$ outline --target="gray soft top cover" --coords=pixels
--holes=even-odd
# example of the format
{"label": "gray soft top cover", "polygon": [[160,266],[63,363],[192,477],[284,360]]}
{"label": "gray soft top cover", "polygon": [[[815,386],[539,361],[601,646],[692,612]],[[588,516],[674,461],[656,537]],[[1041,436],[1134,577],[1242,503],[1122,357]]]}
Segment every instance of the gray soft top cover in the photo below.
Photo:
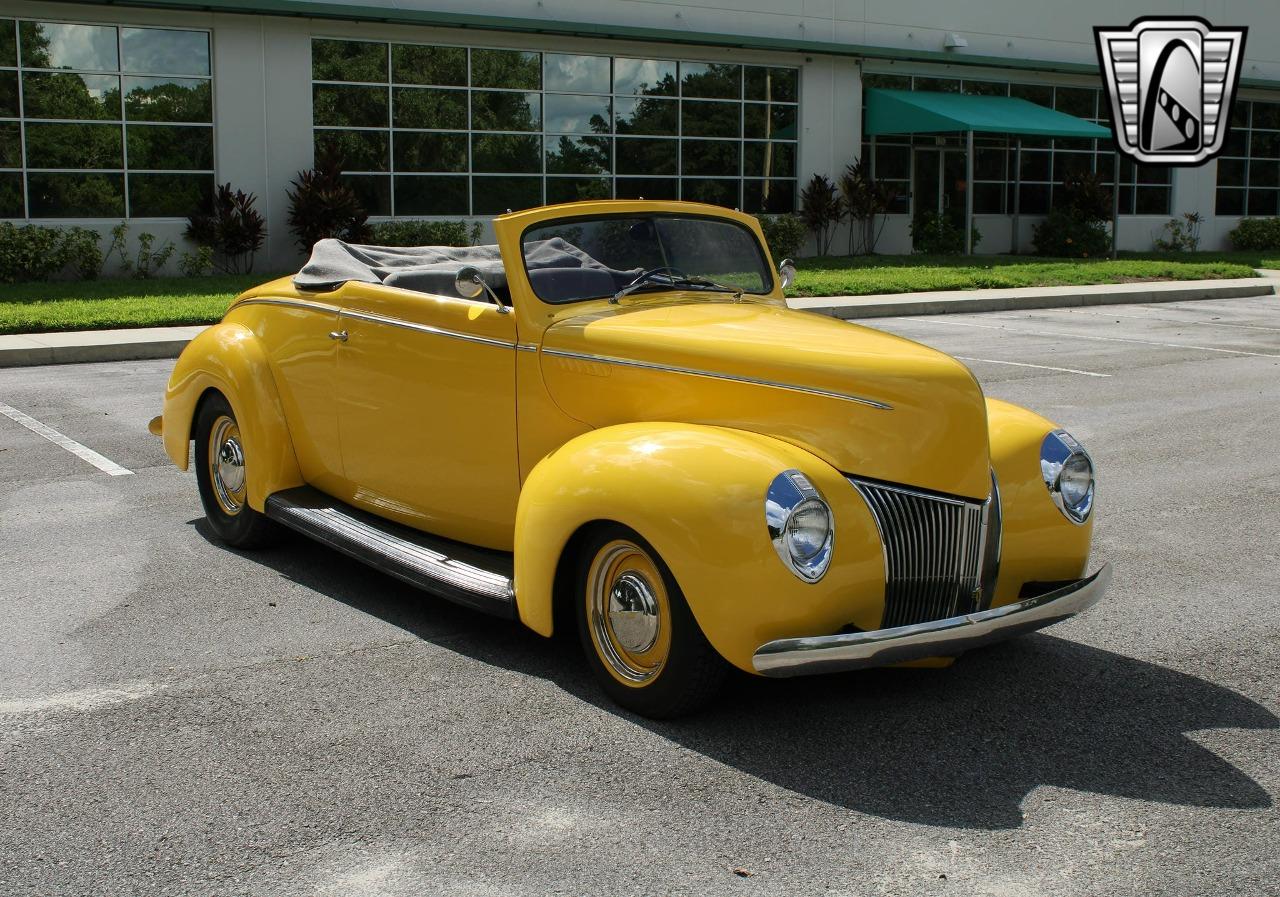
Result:
{"label": "gray soft top cover", "polygon": [[[305,291],[330,291],[349,281],[372,283],[436,295],[457,297],[454,285],[457,272],[464,266],[474,266],[492,289],[501,290],[507,287],[507,278],[497,245],[462,247],[429,246],[415,247],[388,247],[352,244],[336,239],[322,239],[314,245],[311,257],[294,278],[295,287]],[[564,276],[589,274],[593,280],[627,283],[637,272],[615,271],[560,237],[525,244],[526,265],[535,284],[549,280],[569,286]]]}

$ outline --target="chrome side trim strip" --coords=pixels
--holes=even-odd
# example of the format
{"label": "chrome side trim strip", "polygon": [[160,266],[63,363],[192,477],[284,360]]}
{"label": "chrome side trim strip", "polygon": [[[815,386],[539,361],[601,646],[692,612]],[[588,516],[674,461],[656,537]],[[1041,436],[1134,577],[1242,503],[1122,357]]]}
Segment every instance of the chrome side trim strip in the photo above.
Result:
{"label": "chrome side trim strip", "polygon": [[515,347],[518,351],[537,352],[539,347],[535,344],[525,344],[517,343]]}
{"label": "chrome side trim strip", "polygon": [[893,410],[891,405],[865,397],[751,377],[614,357],[554,349],[543,349],[543,354],[572,359],[668,372],[775,388],[807,394],[850,401],[881,410]]}
{"label": "chrome side trim strip", "polygon": [[372,313],[343,308],[341,312],[343,316],[430,334],[485,345],[514,349],[516,344],[508,341],[468,334]]}
{"label": "chrome side trim strip", "polygon": [[861,669],[938,656],[953,656],[968,650],[1042,628],[1069,618],[1091,607],[1101,599],[1111,579],[1112,569],[1108,563],[1093,575],[1062,588],[1000,607],[936,621],[873,631],[775,640],[762,645],[753,655],[753,667],[758,672],[771,678]]}
{"label": "chrome side trim strip", "polygon": [[339,313],[341,309],[337,306],[324,303],[305,300],[274,298],[251,298],[235,303],[232,308],[251,305],[264,305],[288,307],[335,313]]}

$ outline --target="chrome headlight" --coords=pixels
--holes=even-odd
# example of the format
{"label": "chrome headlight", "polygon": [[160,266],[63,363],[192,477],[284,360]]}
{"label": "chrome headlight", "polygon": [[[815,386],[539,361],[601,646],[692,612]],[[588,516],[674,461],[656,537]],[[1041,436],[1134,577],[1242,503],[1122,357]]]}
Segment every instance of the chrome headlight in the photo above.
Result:
{"label": "chrome headlight", "polygon": [[1088,520],[1093,507],[1095,484],[1092,460],[1086,451],[1070,434],[1063,430],[1055,430],[1046,435],[1042,443],[1040,460],[1042,476],[1052,499],[1062,513],[1075,524],[1082,524]]}
{"label": "chrome headlight", "polygon": [[834,534],[834,522],[831,510],[817,489],[801,471],[792,469],[779,474],[768,487],[765,503],[765,516],[770,539],[781,560],[793,573],[806,582],[816,582],[822,578],[831,563]]}

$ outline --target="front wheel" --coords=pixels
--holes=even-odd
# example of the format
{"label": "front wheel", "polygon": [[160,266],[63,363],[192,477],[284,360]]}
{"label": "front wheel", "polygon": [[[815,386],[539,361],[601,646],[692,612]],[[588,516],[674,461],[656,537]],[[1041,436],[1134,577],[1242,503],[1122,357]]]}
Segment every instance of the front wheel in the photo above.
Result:
{"label": "front wheel", "polygon": [[620,705],[648,718],[670,718],[694,712],[710,702],[722,687],[728,667],[705,638],[667,565],[643,538],[626,527],[612,524],[597,529],[578,558],[576,599],[579,634],[590,666],[606,693]]}
{"label": "front wheel", "polygon": [[276,533],[275,523],[249,506],[247,499],[247,460],[236,416],[226,399],[221,393],[213,393],[202,402],[197,413],[194,436],[196,473],[201,501],[209,524],[219,539],[233,547],[248,548],[260,547],[271,542]]}

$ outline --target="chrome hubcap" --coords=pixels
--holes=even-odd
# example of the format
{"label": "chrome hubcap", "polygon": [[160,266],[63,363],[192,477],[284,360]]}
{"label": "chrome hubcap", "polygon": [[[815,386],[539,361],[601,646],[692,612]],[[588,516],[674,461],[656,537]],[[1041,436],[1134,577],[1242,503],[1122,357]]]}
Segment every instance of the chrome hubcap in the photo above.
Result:
{"label": "chrome hubcap", "polygon": [[655,563],[645,550],[629,540],[616,540],[605,545],[597,554],[590,567],[586,596],[592,641],[600,658],[613,676],[624,684],[639,687],[656,677],[665,664],[670,647],[671,631],[669,599],[660,573]]}
{"label": "chrome hubcap", "polygon": [[234,420],[226,416],[217,418],[211,432],[209,460],[211,480],[215,497],[223,511],[229,515],[238,514],[244,505],[245,495],[245,461],[238,428]]}
{"label": "chrome hubcap", "polygon": [[633,653],[643,653],[652,647],[657,638],[660,619],[656,596],[648,582],[639,574],[629,571],[619,576],[610,592],[608,613],[610,626],[622,647]]}

